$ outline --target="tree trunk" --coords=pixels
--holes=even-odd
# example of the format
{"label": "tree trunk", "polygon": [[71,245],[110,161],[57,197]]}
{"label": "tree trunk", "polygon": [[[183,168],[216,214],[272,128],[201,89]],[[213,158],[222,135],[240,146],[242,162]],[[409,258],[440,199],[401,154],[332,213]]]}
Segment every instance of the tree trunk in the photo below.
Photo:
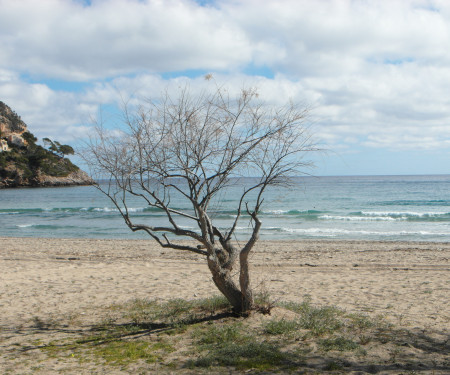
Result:
{"label": "tree trunk", "polygon": [[210,255],[208,258],[208,265],[211,272],[214,283],[221,293],[225,296],[232,306],[234,311],[241,314],[249,311],[253,306],[253,300],[251,290],[249,288],[243,293],[232,279],[230,269],[224,268],[214,259],[213,260]]}
{"label": "tree trunk", "polygon": [[253,298],[253,294],[252,290],[250,286],[250,281],[249,270],[248,257],[250,249],[243,249],[240,254],[240,275],[239,279],[240,285],[240,289],[244,297],[243,302],[244,304],[245,302],[244,311],[250,310],[253,306],[254,303]]}

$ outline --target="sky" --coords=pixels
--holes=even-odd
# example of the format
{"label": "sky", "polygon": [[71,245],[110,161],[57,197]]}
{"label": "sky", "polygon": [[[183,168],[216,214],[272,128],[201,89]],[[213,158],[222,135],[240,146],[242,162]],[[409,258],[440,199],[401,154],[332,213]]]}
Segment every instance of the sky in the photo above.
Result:
{"label": "sky", "polygon": [[195,91],[205,86],[205,74],[212,74],[216,82],[232,91],[244,87],[257,87],[261,99],[271,105],[282,105],[290,100],[310,108],[311,130],[323,151],[311,157],[317,168],[307,172],[316,175],[369,175],[450,174],[450,0],[118,0],[0,0],[0,98],[21,116],[33,134],[40,139],[46,137],[76,146],[87,136],[100,112],[113,122],[121,104],[131,98],[154,98],[168,87],[175,89],[187,84]]}

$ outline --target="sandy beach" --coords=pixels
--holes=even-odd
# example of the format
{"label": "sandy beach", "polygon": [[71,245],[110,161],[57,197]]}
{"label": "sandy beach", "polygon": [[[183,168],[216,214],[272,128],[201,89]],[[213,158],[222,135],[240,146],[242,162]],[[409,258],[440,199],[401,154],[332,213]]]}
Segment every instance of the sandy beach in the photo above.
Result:
{"label": "sandy beach", "polygon": [[[0,321],[1,351],[7,354],[11,342],[19,343],[26,339],[21,333],[37,321],[60,321],[76,315],[85,325],[98,320],[98,309],[137,298],[168,300],[174,298],[197,299],[217,294],[203,257],[199,255],[162,249],[151,241],[135,240],[49,239],[24,238],[0,238]],[[432,332],[441,337],[450,334],[450,243],[334,241],[261,241],[256,247],[251,259],[252,283],[256,290],[268,292],[273,301],[301,301],[308,295],[313,304],[337,306],[349,312],[365,313],[374,316],[382,314],[387,320],[403,327]],[[8,356],[1,355],[0,368]]]}

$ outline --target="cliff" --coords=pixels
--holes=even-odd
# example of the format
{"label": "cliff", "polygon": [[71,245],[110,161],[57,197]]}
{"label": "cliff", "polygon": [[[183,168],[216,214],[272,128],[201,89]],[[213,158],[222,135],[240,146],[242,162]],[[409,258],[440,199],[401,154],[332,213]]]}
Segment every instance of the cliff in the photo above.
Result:
{"label": "cliff", "polygon": [[73,150],[70,146],[61,144],[46,139],[51,145],[50,150],[36,144],[37,138],[29,132],[27,126],[15,112],[0,100],[0,188],[17,187],[62,186],[83,185],[89,185],[93,183],[92,179],[64,156],[68,154],[73,154]]}
{"label": "cliff", "polygon": [[22,134],[27,131],[27,127],[25,123],[21,120],[20,116],[11,109],[11,108],[1,101],[0,102],[0,137],[5,138],[12,134]]}
{"label": "cliff", "polygon": [[71,172],[64,176],[54,176],[43,173],[39,170],[32,174],[31,176],[27,174],[27,171],[21,168],[17,168],[13,166],[5,169],[0,168],[0,188],[31,187],[47,187],[70,186],[92,185],[94,182],[87,173],[78,168],[76,171]]}

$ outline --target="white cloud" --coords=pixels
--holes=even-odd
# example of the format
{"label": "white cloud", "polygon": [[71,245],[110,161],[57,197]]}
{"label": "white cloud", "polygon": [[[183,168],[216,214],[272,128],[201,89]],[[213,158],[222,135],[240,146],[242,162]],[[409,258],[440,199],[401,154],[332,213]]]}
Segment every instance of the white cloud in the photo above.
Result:
{"label": "white cloud", "polygon": [[85,101],[79,96],[75,94],[61,91],[54,91],[44,84],[31,84],[21,81],[19,77],[12,73],[4,71],[0,76],[0,98],[16,112],[17,112],[28,126],[29,130],[39,138],[48,137],[65,142],[73,140],[84,132],[80,124],[85,123],[91,114],[97,112],[97,103]]}
{"label": "white cloud", "polygon": [[[173,92],[188,82],[194,91],[199,91],[205,84],[203,77],[189,78],[174,74],[175,78],[163,78],[165,73],[192,70],[213,72],[217,82],[236,92],[245,85],[258,86],[261,97],[272,103],[280,104],[292,99],[313,107],[312,116],[319,137],[332,148],[352,151],[358,146],[371,148],[424,150],[449,149],[450,99],[448,95],[450,78],[450,2],[442,0],[394,0],[390,1],[340,0],[309,1],[305,0],[218,0],[211,5],[201,6],[192,0],[93,0],[90,6],[74,0],[0,0],[0,99],[11,105],[42,136],[49,136],[52,132],[62,139],[68,139],[75,134],[83,136],[90,115],[97,115],[100,104],[106,107],[121,100],[154,97],[167,88]],[[45,78],[88,82],[84,90],[73,92],[51,89]],[[252,68],[266,68],[274,73],[273,80],[252,74]]]}
{"label": "white cloud", "polygon": [[[415,61],[446,66],[450,59],[450,51],[444,47],[450,43],[449,22],[449,3],[428,1],[370,1],[330,0],[326,1],[266,0],[217,1],[215,6],[201,6],[190,0],[108,0],[94,0],[89,7],[75,1],[49,0],[1,0],[0,24],[2,59],[0,64],[7,68],[12,66],[21,71],[72,80],[96,79],[138,72],[163,72],[193,69],[220,70],[232,72],[249,64],[264,65],[277,71],[283,71],[297,79],[309,77],[331,77],[362,73],[367,61],[377,64],[386,62]],[[435,2],[440,11],[430,10]]]}
{"label": "white cloud", "polygon": [[244,32],[228,19],[224,19],[219,11],[213,8],[200,7],[191,1],[172,0],[162,1],[115,0],[107,1],[94,1],[90,7],[71,1],[43,0],[38,2],[33,0],[14,1],[10,0],[0,0],[0,32],[2,36],[0,46],[3,55],[2,64],[14,65],[17,69],[35,74],[71,80],[83,80],[107,77],[139,71],[163,72],[190,69],[226,69],[248,62],[250,57],[250,49]]}

